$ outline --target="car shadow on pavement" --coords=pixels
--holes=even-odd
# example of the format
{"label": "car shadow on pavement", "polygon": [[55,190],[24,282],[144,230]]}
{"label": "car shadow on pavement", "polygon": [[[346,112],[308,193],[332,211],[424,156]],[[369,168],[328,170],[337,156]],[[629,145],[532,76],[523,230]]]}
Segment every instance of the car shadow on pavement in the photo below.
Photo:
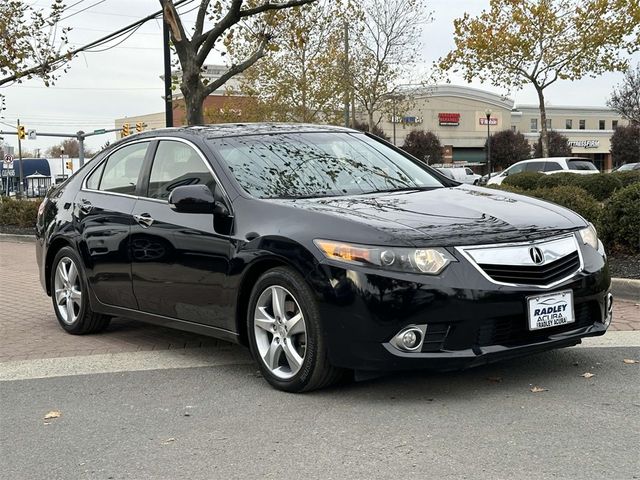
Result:
{"label": "car shadow on pavement", "polygon": [[628,348],[619,347],[603,349],[579,348],[570,348],[536,354],[530,356],[481,366],[461,371],[437,372],[422,370],[389,373],[370,380],[347,382],[313,394],[320,396],[328,395],[340,397],[361,398],[371,402],[383,401],[412,402],[419,400],[430,402],[441,400],[458,400],[465,401],[470,397],[486,396],[490,397],[498,393],[547,394],[564,390],[569,383],[580,381],[587,387],[597,382],[599,372],[608,369],[607,375],[611,375],[611,366],[620,367],[616,370],[621,376],[626,372],[633,374],[634,366],[624,365],[625,352],[629,355]]}

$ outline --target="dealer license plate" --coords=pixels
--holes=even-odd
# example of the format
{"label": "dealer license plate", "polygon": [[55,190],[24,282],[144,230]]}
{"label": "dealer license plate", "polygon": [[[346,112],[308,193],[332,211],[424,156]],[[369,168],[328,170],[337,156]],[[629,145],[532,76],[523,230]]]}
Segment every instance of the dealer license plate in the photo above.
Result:
{"label": "dealer license plate", "polygon": [[573,295],[571,290],[549,294],[527,297],[529,330],[537,330],[559,326],[575,322],[573,299]]}

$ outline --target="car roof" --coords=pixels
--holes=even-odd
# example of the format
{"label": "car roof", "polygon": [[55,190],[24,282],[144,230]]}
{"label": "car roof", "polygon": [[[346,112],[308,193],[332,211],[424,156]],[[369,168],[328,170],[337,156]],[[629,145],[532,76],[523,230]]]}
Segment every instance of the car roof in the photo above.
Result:
{"label": "car roof", "polygon": [[284,133],[336,132],[361,133],[360,131],[344,127],[328,125],[323,125],[296,123],[280,123],[271,122],[267,123],[228,123],[193,126],[184,126],[158,129],[134,135],[138,138],[161,136],[165,135],[178,136],[185,134],[189,136],[196,136],[206,138],[215,138],[233,136]]}

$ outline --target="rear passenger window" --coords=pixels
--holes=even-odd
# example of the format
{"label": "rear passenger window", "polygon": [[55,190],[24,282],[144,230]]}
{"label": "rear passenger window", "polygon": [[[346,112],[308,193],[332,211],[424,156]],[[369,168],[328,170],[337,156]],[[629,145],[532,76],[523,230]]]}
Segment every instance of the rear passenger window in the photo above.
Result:
{"label": "rear passenger window", "polygon": [[555,162],[546,162],[544,171],[546,172],[563,170],[562,166],[559,163]]}
{"label": "rear passenger window", "polygon": [[91,173],[87,179],[86,184],[86,188],[92,190],[96,190],[99,188],[99,184],[104,168],[105,162],[101,162],[103,163]]}
{"label": "rear passenger window", "polygon": [[215,182],[211,173],[198,153],[190,146],[180,142],[172,141],[161,141],[156,152],[151,170],[147,197],[164,200],[168,200],[172,190],[179,186],[187,185],[204,184],[213,192]]}
{"label": "rear passenger window", "polygon": [[545,166],[545,162],[530,162],[526,164],[525,172],[541,172],[543,171]]}
{"label": "rear passenger window", "polygon": [[148,142],[132,144],[122,148],[113,153],[108,159],[105,166],[100,183],[99,190],[109,192],[133,195],[136,191],[136,187],[148,145]]}

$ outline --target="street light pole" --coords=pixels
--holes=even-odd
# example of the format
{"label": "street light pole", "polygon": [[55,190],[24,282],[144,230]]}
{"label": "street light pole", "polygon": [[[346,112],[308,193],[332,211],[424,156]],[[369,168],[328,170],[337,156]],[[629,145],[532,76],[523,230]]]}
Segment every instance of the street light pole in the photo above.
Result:
{"label": "street light pole", "polygon": [[489,180],[491,177],[491,157],[490,134],[490,123],[491,113],[492,113],[490,109],[485,110],[487,125],[487,157],[488,175]]}
{"label": "street light pole", "polygon": [[61,147],[61,182],[64,181],[64,174],[65,176],[64,169],[65,171],[64,164],[64,149],[65,148]]}

